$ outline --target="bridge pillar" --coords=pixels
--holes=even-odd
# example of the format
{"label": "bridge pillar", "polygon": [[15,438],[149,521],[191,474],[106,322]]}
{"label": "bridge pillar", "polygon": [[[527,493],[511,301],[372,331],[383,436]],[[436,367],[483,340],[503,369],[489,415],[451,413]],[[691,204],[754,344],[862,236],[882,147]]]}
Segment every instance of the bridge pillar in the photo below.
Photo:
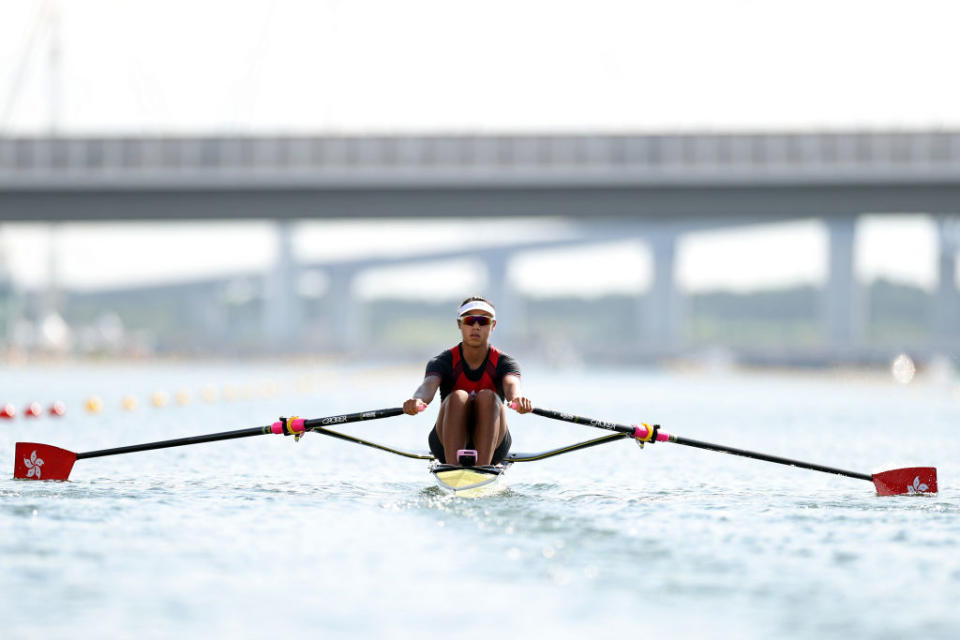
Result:
{"label": "bridge pillar", "polygon": [[509,281],[508,270],[511,255],[505,251],[493,251],[485,260],[488,275],[487,290],[487,297],[492,301],[496,308],[498,324],[492,342],[510,350],[522,334],[525,326],[524,310],[516,291]]}
{"label": "bridge pillar", "polygon": [[263,316],[263,323],[268,345],[273,349],[288,350],[293,348],[301,327],[301,319],[297,290],[298,266],[292,253],[292,242],[294,222],[290,220],[281,220],[275,226],[277,253],[273,266],[265,277]]}
{"label": "bridge pillar", "polygon": [[643,333],[649,347],[656,349],[678,346],[684,322],[683,305],[679,290],[675,281],[676,244],[677,234],[673,232],[659,232],[649,236],[649,244],[653,257],[653,278],[650,289],[647,293],[643,311]]}
{"label": "bridge pillar", "polygon": [[827,280],[821,295],[821,318],[825,343],[831,348],[850,348],[857,344],[863,336],[864,312],[863,290],[857,283],[854,265],[854,249],[856,216],[835,216],[825,220],[828,231],[829,259]]}
{"label": "bridge pillar", "polygon": [[211,300],[208,292],[193,290],[188,294],[189,310],[186,316],[189,320],[189,326],[194,329],[188,346],[200,352],[211,349],[229,348],[229,318],[223,302],[219,300]]}
{"label": "bridge pillar", "polygon": [[960,217],[943,215],[937,218],[939,244],[938,283],[934,304],[934,345],[938,348],[951,350],[960,346],[958,335],[960,328],[960,293],[957,288],[956,275],[957,254],[960,249]]}
{"label": "bridge pillar", "polygon": [[330,285],[328,292],[329,305],[333,315],[332,321],[333,333],[329,341],[334,351],[349,352],[361,348],[367,337],[367,333],[362,304],[357,298],[353,290],[353,286],[356,275],[356,269],[347,267],[334,267],[329,271]]}

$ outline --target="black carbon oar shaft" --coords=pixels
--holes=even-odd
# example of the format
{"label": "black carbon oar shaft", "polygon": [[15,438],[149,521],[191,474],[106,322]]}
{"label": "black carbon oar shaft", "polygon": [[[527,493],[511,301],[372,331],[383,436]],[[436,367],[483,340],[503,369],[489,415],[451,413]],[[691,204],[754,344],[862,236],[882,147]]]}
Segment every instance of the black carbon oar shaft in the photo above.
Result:
{"label": "black carbon oar shaft", "polygon": [[[840,475],[870,481],[874,480],[872,475],[840,469],[742,449],[667,434],[660,432],[661,436],[667,436],[669,442],[707,450],[715,451],[790,466]],[[626,434],[633,435],[634,427],[579,416],[547,409],[534,408],[533,413],[547,418],[574,423]]]}
{"label": "black carbon oar shaft", "polygon": [[240,438],[267,434],[271,432],[271,426],[263,426],[254,428],[225,432],[155,442],[94,451],[77,453],[75,458],[80,459],[114,455],[173,447],[190,445],[223,440]]}
{"label": "black carbon oar shaft", "polygon": [[369,420],[379,419],[396,416],[403,414],[403,409],[399,407],[393,408],[365,411],[313,419],[306,419],[303,424],[308,431],[314,428],[334,426],[340,424]]}
{"label": "black carbon oar shaft", "polygon": [[790,466],[841,475],[873,482],[873,475],[835,468],[823,465],[805,462],[737,448],[705,442],[678,436],[670,435],[670,442],[712,451],[716,451]]}
{"label": "black carbon oar shaft", "polygon": [[634,427],[570,414],[542,408],[534,407],[531,413],[552,419],[604,429],[610,431],[627,434],[632,436],[635,430]]}
{"label": "black carbon oar shaft", "polygon": [[[274,432],[271,424],[259,427],[188,437],[101,450],[77,453],[75,459],[80,459],[122,454],[197,444],[269,434]],[[322,418],[308,419],[303,420],[304,431],[311,431],[315,428],[368,420],[372,420],[395,416],[403,413],[402,407],[376,410],[337,415]]]}

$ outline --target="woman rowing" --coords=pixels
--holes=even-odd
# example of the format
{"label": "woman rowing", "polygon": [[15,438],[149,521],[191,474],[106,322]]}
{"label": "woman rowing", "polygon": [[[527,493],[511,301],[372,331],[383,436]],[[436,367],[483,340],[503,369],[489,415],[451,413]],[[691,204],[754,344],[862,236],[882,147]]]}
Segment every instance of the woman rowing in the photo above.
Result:
{"label": "woman rowing", "polygon": [[440,463],[458,465],[458,450],[476,449],[476,465],[498,465],[510,451],[511,438],[506,421],[506,403],[514,403],[518,412],[525,413],[532,411],[531,401],[520,394],[520,368],[515,359],[490,345],[490,337],[496,322],[494,305],[483,297],[475,296],[462,301],[457,313],[457,322],[463,339],[458,345],[440,354],[428,362],[424,379],[420,386],[403,405],[404,412],[416,416],[425,405],[430,403],[439,389],[442,402],[435,425],[427,438],[431,451]]}

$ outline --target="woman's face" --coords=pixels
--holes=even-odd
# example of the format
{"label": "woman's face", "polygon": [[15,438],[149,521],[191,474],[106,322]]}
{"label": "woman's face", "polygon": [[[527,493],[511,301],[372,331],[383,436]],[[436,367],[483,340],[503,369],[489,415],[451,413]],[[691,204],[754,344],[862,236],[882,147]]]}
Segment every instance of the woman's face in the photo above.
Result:
{"label": "woman's face", "polygon": [[460,329],[464,345],[475,347],[480,347],[488,342],[492,331],[497,322],[488,312],[481,310],[475,310],[467,313],[458,320],[458,324]]}

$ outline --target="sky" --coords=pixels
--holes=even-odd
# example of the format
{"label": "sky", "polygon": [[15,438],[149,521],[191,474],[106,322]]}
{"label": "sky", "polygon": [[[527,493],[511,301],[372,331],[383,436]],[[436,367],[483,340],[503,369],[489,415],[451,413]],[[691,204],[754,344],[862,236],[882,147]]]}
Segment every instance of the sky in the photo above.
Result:
{"label": "sky", "polygon": [[[960,128],[960,83],[952,81],[960,54],[960,2],[773,1],[565,2],[337,1],[274,1],[36,0],[0,4],[0,134],[60,134],[366,133],[433,132],[831,130]],[[49,270],[49,248],[56,247],[62,283],[68,286],[93,287],[205,275],[267,266],[275,253],[264,222],[225,225],[62,225],[53,241],[43,225],[0,226],[0,249],[15,280],[28,286],[43,282]],[[756,228],[684,235],[678,249],[677,278],[684,290],[763,288],[824,280],[826,269],[826,235],[819,222],[808,220]],[[643,244],[629,241],[599,248],[523,255],[514,262],[510,276],[521,290],[587,294],[645,289],[650,279],[650,257]],[[931,288],[935,284],[936,240],[932,221],[924,216],[866,217],[858,225],[856,264],[861,280],[886,277]],[[345,222],[306,222],[298,228],[297,256],[317,260],[310,238],[335,238],[337,246],[421,250],[477,238],[463,223],[443,222],[372,226]],[[431,267],[367,274],[360,284],[362,295],[416,287]],[[446,265],[448,284],[433,279],[437,291],[483,285],[476,264]],[[220,254],[208,248],[225,233],[239,249]],[[513,235],[538,234],[537,223],[516,221]],[[52,74],[48,56],[53,42],[59,43],[59,71]],[[176,252],[183,258],[170,265],[169,248],[207,247]]]}
{"label": "sky", "polygon": [[[61,50],[58,126],[67,131],[123,132],[306,131],[668,130],[953,127],[960,125],[960,87],[952,79],[960,50],[954,27],[960,23],[960,4],[952,1],[827,0],[706,0],[636,1],[489,0],[485,2],[361,0],[327,1],[58,0]],[[8,131],[40,131],[50,128],[49,72],[45,61],[49,30],[44,25],[28,47],[41,0],[4,2],[0,11],[0,88],[8,97],[17,68],[27,68],[12,112],[1,125]]]}

